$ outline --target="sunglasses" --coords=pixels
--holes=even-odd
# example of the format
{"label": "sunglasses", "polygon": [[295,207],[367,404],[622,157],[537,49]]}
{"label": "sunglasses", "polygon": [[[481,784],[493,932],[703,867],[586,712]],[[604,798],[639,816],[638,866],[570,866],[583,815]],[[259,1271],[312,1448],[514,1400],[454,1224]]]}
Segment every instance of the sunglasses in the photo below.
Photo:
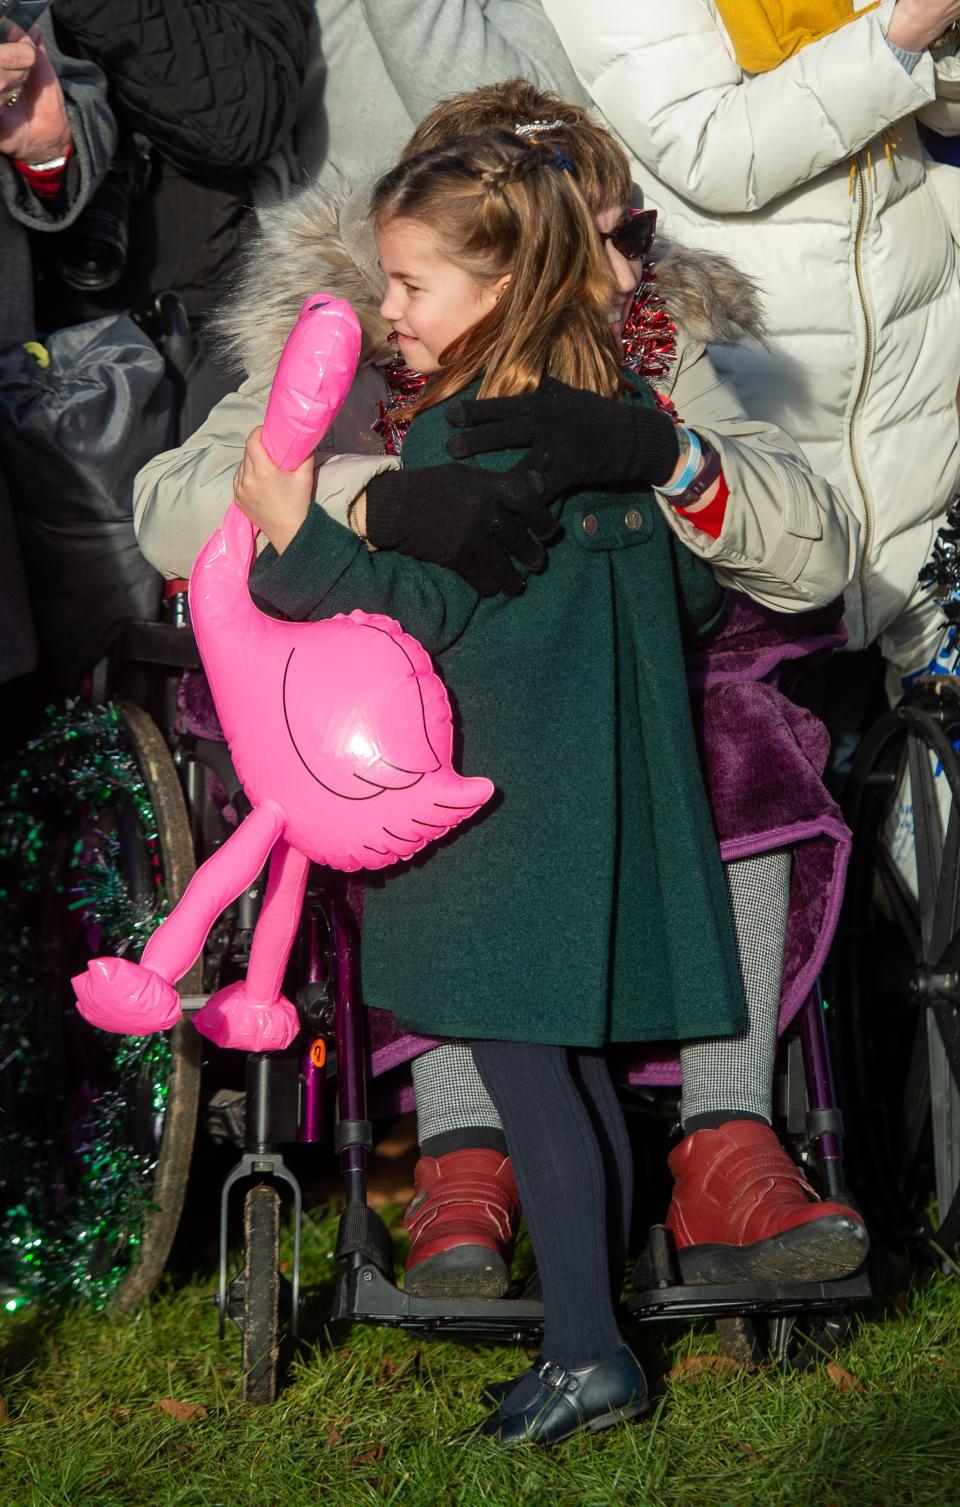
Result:
{"label": "sunglasses", "polygon": [[612,230],[599,233],[602,242],[610,241],[617,252],[629,261],[646,259],[654,242],[657,220],[657,209],[632,209],[627,211],[626,216]]}

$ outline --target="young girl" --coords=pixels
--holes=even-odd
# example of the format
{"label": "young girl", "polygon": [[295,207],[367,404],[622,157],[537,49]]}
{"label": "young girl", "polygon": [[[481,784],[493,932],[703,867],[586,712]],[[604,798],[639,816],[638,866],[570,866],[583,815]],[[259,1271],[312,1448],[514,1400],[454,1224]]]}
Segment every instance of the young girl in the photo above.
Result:
{"label": "young girl", "polygon": [[[394,614],[434,655],[457,709],[464,771],[484,771],[498,785],[499,803],[472,830],[368,890],[363,941],[364,990],[411,1031],[471,1040],[479,1072],[502,1118],[540,1271],[545,1307],[543,1362],[524,1375],[481,1429],[502,1442],[556,1442],[583,1427],[599,1428],[646,1409],[643,1373],[618,1333],[613,1305],[624,1258],[632,1175],[625,1126],[602,1051],[608,1042],[724,1035],[739,1026],[744,1008],[725,891],[693,741],[682,658],[682,637],[707,633],[721,621],[725,598],[709,568],[678,546],[651,494],[624,489],[571,495],[555,509],[563,532],[544,574],[531,576],[520,600],[483,599],[452,572],[365,548],[363,499],[352,511],[352,534],[310,504],[310,466],[288,477],[271,466],[254,432],[238,479],[236,498],[271,540],[251,580],[257,598],[298,618],[358,608]],[[430,374],[404,445],[404,467],[431,466],[446,458],[446,410],[456,398],[530,393],[546,375],[631,405],[639,435],[654,404],[648,388],[620,370],[609,318],[613,299],[609,264],[565,156],[498,131],[406,162],[380,183],[372,199],[380,259],[389,286],[383,307],[410,366]],[[517,455],[486,455],[479,464],[503,471]],[[683,469],[675,448],[656,481]]]}

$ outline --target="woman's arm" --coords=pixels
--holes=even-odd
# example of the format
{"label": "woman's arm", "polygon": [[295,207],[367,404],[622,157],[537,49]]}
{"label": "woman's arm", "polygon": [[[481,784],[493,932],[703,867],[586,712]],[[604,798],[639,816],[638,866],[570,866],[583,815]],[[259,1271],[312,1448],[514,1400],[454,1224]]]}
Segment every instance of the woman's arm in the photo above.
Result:
{"label": "woman's arm", "polygon": [[[12,217],[35,231],[58,232],[71,224],[85,208],[104,175],[116,150],[117,130],[107,99],[107,83],[100,69],[91,61],[65,56],[57,46],[49,13],[40,24],[44,53],[32,67],[43,77],[43,89],[33,88],[27,120],[22,131],[12,139],[7,129],[23,111],[5,113],[3,139],[0,143],[0,200]],[[25,189],[24,181],[13,167],[14,158],[34,163],[63,153],[69,143],[70,157],[63,179],[63,192],[52,204]],[[43,129],[44,117],[59,113],[67,131],[64,140],[47,140]],[[51,95],[56,97],[56,108],[52,106]]]}
{"label": "woman's arm", "polygon": [[768,73],[743,74],[710,0],[544,0],[544,9],[556,27],[578,74],[598,106],[641,163],[703,211],[720,214],[756,211],[856,152],[883,128],[930,103],[934,97],[934,62],[926,52],[910,74],[887,45],[885,32],[893,13],[894,0],[807,46]]}
{"label": "woman's arm", "polygon": [[682,517],[666,498],[657,498],[670,526],[693,554],[710,563],[721,583],[740,590],[764,605],[781,612],[801,611],[831,602],[842,593],[855,572],[860,546],[860,526],[839,492],[811,471],[798,446],[776,425],[748,418],[731,386],[719,377],[705,348],[681,340],[669,394],[685,424],[718,452],[729,493],[719,537],[713,539]]}
{"label": "woman's arm", "polygon": [[[140,549],[153,566],[169,578],[188,577],[199,550],[221,522],[233,496],[234,477],[242,459],[247,435],[263,418],[267,394],[248,381],[214,407],[205,423],[181,447],[156,455],[137,475],[134,486],[134,524]],[[313,500],[340,522],[345,524],[348,506],[378,472],[397,467],[397,459],[374,454],[365,456],[331,457],[318,471]]]}
{"label": "woman's arm", "polygon": [[360,0],[366,19],[394,86],[413,121],[419,121],[436,106],[438,93],[448,96],[519,75],[576,103],[586,103],[586,97],[539,0],[412,0]]}

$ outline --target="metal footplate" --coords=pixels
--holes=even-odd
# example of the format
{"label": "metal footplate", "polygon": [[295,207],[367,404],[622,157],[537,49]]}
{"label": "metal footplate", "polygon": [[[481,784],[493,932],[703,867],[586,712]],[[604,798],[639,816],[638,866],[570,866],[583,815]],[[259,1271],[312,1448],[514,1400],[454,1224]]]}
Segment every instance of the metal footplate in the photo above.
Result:
{"label": "metal footplate", "polygon": [[867,1273],[862,1271],[834,1281],[821,1282],[679,1285],[637,1293],[627,1299],[626,1308],[632,1319],[636,1322],[719,1318],[748,1314],[774,1316],[790,1313],[833,1313],[854,1308],[873,1294]]}
{"label": "metal footplate", "polygon": [[866,1268],[837,1280],[796,1282],[786,1281],[684,1284],[680,1275],[670,1232],[661,1225],[651,1228],[649,1253],[651,1285],[631,1295],[625,1305],[630,1317],[637,1322],[700,1318],[713,1319],[741,1315],[773,1316],[803,1313],[835,1313],[854,1308],[873,1295]]}
{"label": "metal footplate", "polygon": [[337,1283],[330,1319],[438,1333],[456,1337],[524,1343],[538,1339],[542,1332],[543,1302],[521,1298],[485,1299],[422,1299],[400,1290],[373,1265],[364,1264],[343,1274]]}

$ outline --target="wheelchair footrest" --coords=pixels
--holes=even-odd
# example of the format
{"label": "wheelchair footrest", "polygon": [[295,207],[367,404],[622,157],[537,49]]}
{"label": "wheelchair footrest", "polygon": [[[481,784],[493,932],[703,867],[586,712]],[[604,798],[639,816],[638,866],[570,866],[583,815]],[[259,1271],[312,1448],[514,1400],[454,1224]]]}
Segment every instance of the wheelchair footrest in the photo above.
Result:
{"label": "wheelchair footrest", "polygon": [[358,1255],[385,1276],[390,1277],[393,1271],[393,1255],[390,1234],[379,1215],[364,1203],[348,1203],[340,1219],[335,1254],[335,1260],[343,1265],[351,1256]]}
{"label": "wheelchair footrest", "polygon": [[670,1319],[717,1318],[740,1314],[780,1315],[794,1313],[833,1312],[855,1307],[873,1294],[867,1271],[861,1270],[847,1277],[830,1281],[814,1282],[741,1283],[657,1286],[630,1296],[626,1303],[626,1310],[635,1321],[654,1321]]}
{"label": "wheelchair footrest", "polygon": [[331,1319],[381,1325],[469,1338],[522,1343],[538,1339],[542,1331],[543,1303],[527,1299],[435,1299],[419,1298],[401,1291],[373,1265],[350,1269],[339,1279],[331,1311]]}

